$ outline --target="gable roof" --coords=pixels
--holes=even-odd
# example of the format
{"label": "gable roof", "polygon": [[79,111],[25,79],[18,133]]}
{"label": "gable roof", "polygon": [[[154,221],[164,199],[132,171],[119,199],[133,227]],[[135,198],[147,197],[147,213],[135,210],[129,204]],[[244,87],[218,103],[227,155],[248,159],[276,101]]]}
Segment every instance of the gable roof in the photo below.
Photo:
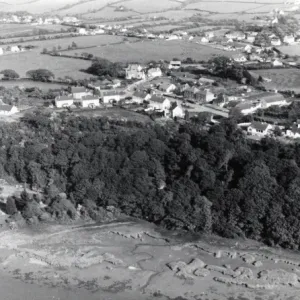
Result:
{"label": "gable roof", "polygon": [[113,90],[102,90],[103,96],[111,96],[120,95],[121,93],[119,91]]}
{"label": "gable roof", "polygon": [[87,96],[83,96],[81,100],[84,101],[95,100],[99,100],[99,98],[95,96],[91,95],[85,95]]}
{"label": "gable roof", "polygon": [[148,94],[142,91],[137,91],[135,92],[134,92],[133,96],[138,98],[142,98],[142,99],[146,98],[147,95]]}
{"label": "gable roof", "polygon": [[163,103],[166,99],[166,98],[155,95],[153,95],[149,100],[150,102]]}
{"label": "gable roof", "polygon": [[5,105],[0,105],[0,111],[12,111],[10,110],[14,107],[11,105],[7,105],[3,104]]}
{"label": "gable roof", "polygon": [[64,95],[56,97],[55,101],[56,100],[57,101],[62,101],[73,100],[73,97],[71,95],[69,96],[70,95],[66,96],[68,95]]}
{"label": "gable roof", "polygon": [[253,122],[252,122],[250,126],[255,129],[258,130],[264,131],[268,128],[269,124],[268,123],[264,123],[255,121]]}

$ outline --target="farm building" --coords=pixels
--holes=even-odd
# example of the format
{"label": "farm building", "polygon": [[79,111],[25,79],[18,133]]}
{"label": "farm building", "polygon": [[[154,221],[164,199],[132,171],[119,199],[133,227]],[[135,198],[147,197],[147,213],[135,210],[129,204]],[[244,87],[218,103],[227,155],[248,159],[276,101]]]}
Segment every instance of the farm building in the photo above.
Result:
{"label": "farm building", "polygon": [[73,96],[74,100],[79,100],[84,96],[90,95],[90,92],[84,87],[72,87],[71,90],[71,92]]}
{"label": "farm building", "polygon": [[146,77],[144,70],[144,69],[141,65],[135,64],[131,64],[133,65],[130,65],[125,69],[126,73],[126,79],[145,79]]}
{"label": "farm building", "polygon": [[252,122],[250,126],[248,127],[247,132],[252,135],[265,136],[269,135],[271,130],[272,130],[272,125],[268,124],[269,123],[256,122]]}
{"label": "farm building", "polygon": [[99,106],[99,98],[95,96],[89,95],[85,96],[83,96],[80,101],[80,103],[83,108],[94,108]]}
{"label": "farm building", "polygon": [[73,96],[59,96],[55,98],[55,105],[57,108],[68,107],[69,107],[74,104],[74,101]]}
{"label": "farm building", "polygon": [[268,94],[270,95],[263,96],[261,99],[261,108],[267,108],[271,106],[285,106],[290,104],[290,103],[286,101],[286,100],[281,94],[275,93],[274,94],[270,93]]}
{"label": "farm building", "polygon": [[121,93],[119,91],[113,90],[101,90],[101,98],[103,103],[106,104],[110,104],[114,102],[119,102],[121,99]]}
{"label": "farm building", "polygon": [[150,107],[155,110],[161,110],[166,111],[164,110],[169,110],[171,106],[171,103],[169,99],[155,95],[153,95],[149,100],[149,107]]}
{"label": "farm building", "polygon": [[149,69],[147,73],[149,79],[150,78],[160,77],[162,76],[162,72],[160,68],[152,68],[150,69]]}
{"label": "farm building", "polygon": [[179,69],[181,66],[181,61],[171,61],[169,64],[168,68],[171,69]]}

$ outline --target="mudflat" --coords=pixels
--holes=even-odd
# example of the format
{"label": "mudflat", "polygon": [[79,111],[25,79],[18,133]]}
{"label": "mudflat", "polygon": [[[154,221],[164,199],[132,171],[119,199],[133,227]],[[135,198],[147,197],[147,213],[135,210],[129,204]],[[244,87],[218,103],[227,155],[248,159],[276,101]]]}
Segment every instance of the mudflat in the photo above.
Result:
{"label": "mudflat", "polygon": [[186,299],[210,300],[214,299],[223,300],[298,299],[300,288],[300,260],[298,254],[266,247],[256,242],[244,240],[227,240],[211,236],[195,237],[169,232],[164,232],[152,225],[145,222],[138,222],[128,221],[106,224],[93,224],[86,226],[72,226],[50,225],[38,230],[3,230],[0,234],[0,281],[1,299],[43,300],[54,299],[66,300],[99,299],[172,299],[180,296]]}

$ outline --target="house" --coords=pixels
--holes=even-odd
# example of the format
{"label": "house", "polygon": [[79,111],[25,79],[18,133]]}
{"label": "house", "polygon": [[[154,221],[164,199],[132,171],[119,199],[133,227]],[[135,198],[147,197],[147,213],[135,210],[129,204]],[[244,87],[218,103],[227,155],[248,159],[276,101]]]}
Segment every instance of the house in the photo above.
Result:
{"label": "house", "polygon": [[16,106],[12,105],[1,104],[0,107],[0,115],[4,116],[5,114],[6,116],[14,114],[19,112],[18,108]]}
{"label": "house", "polygon": [[245,33],[244,33],[241,31],[231,31],[233,32],[229,32],[225,34],[225,37],[229,39],[236,40],[244,40],[246,37]]}
{"label": "house", "polygon": [[90,92],[84,87],[71,87],[71,92],[73,96],[74,101],[75,100],[79,100],[84,96],[90,95]]}
{"label": "house", "polygon": [[4,53],[3,47],[2,49],[0,46],[0,55],[3,55]]}
{"label": "house", "polygon": [[181,61],[179,61],[175,60],[177,61],[172,61],[169,63],[169,67],[167,68],[172,69],[179,69],[181,66]]}
{"label": "house", "polygon": [[271,39],[271,45],[276,46],[280,46],[281,44],[281,40],[279,38],[275,37]]}
{"label": "house", "polygon": [[271,106],[285,106],[290,104],[290,103],[286,101],[282,94],[276,93],[264,93],[261,97],[261,108],[267,108]]}
{"label": "house", "polygon": [[214,38],[215,35],[214,32],[206,32],[205,35],[208,39]]}
{"label": "house", "polygon": [[238,104],[234,107],[237,109],[244,115],[252,114],[253,113],[257,110],[261,108],[261,106],[260,102],[242,102]]}
{"label": "house", "polygon": [[151,97],[152,96],[148,93],[141,91],[136,91],[132,96],[132,101],[136,103],[142,104],[144,101],[148,101]]}
{"label": "house", "polygon": [[167,93],[171,93],[172,92],[176,89],[176,85],[172,84],[173,83],[164,82],[160,84],[159,85],[158,89],[163,92]]}
{"label": "house", "polygon": [[160,68],[150,68],[147,73],[148,78],[162,77],[160,76],[162,76],[162,72]]}
{"label": "house", "polygon": [[88,33],[88,31],[84,28],[79,28],[77,32],[79,35],[87,35]]}
{"label": "house", "polygon": [[149,107],[155,110],[160,110],[162,111],[169,110],[171,106],[171,104],[170,100],[164,97],[158,96],[153,94],[149,100]]}
{"label": "house", "polygon": [[187,83],[183,84],[180,86],[180,92],[183,93],[185,92],[183,91],[187,91],[186,90],[191,88],[191,86]]}
{"label": "house", "polygon": [[186,88],[184,91],[184,98],[190,100],[196,100],[196,96],[199,91],[200,93],[200,90],[198,88],[194,87],[189,87],[191,88]]}
{"label": "house", "polygon": [[271,130],[272,130],[272,125],[268,124],[269,123],[258,122],[254,121],[256,122],[252,122],[250,126],[249,126],[247,130],[248,134],[252,135],[265,136],[269,135]]}
{"label": "house", "polygon": [[185,112],[182,107],[176,104],[175,106],[171,107],[170,112],[171,117],[174,118],[184,118],[185,116]]}
{"label": "house", "polygon": [[244,55],[240,54],[236,54],[238,55],[235,55],[232,57],[235,62],[242,63],[247,61],[247,59]]}
{"label": "house", "polygon": [[287,44],[291,44],[295,43],[295,39],[293,35],[286,35],[285,37],[284,35],[284,39],[283,42]]}
{"label": "house", "polygon": [[286,130],[285,136],[291,138],[295,139],[300,138],[300,130],[299,126],[298,126],[295,124],[294,124],[291,129]]}
{"label": "house", "polygon": [[100,91],[102,102],[105,104],[112,104],[114,102],[119,102],[121,99],[121,93],[119,91],[113,90],[102,90]]}
{"label": "house", "polygon": [[275,59],[272,63],[273,67],[278,67],[283,66],[283,64],[279,59]]}
{"label": "house", "polygon": [[201,77],[198,81],[199,84],[202,85],[208,86],[213,85],[214,82],[215,84],[215,80],[206,78],[205,77]]}
{"label": "house", "polygon": [[97,96],[87,95],[88,96],[83,96],[80,101],[80,103],[83,109],[84,108],[92,108],[99,107],[99,98]]}
{"label": "house", "polygon": [[72,106],[74,104],[74,100],[72,95],[68,95],[70,96],[57,96],[55,99],[55,105],[57,108],[68,107]]}
{"label": "house", "polygon": [[252,46],[250,45],[246,45],[244,48],[244,52],[249,53],[253,52],[252,51]]}
{"label": "house", "polygon": [[184,92],[184,98],[191,100],[197,101],[203,103],[207,102],[211,102],[215,97],[215,96],[209,89],[201,90],[195,87],[191,87],[193,88],[187,89]]}
{"label": "house", "polygon": [[265,60],[257,54],[255,53],[253,53],[249,55],[249,60],[252,61],[257,61],[262,62]]}
{"label": "house", "polygon": [[256,36],[251,34],[248,34],[246,38],[246,41],[252,44],[254,43]]}
{"label": "house", "polygon": [[126,79],[140,79],[144,80],[146,77],[144,70],[144,69],[141,65],[135,64],[131,64],[125,69],[126,73]]}
{"label": "house", "polygon": [[8,51],[15,53],[20,52],[20,48],[17,46],[11,46],[7,48],[10,50]]}
{"label": "house", "polygon": [[202,37],[201,40],[202,43],[209,43],[209,41],[210,41],[208,37]]}
{"label": "house", "polygon": [[168,36],[167,36],[166,40],[169,41],[173,40],[177,40],[181,38],[177,35],[170,35]]}

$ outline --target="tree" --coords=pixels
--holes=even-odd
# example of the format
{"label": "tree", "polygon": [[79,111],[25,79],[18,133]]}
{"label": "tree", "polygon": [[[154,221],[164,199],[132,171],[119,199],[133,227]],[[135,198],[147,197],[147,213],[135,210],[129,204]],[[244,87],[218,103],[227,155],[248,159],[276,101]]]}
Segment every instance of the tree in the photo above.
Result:
{"label": "tree", "polygon": [[43,48],[42,54],[47,54],[48,52],[47,48]]}
{"label": "tree", "polygon": [[72,48],[77,48],[77,44],[73,41],[71,45]]}
{"label": "tree", "polygon": [[39,81],[46,82],[50,81],[55,78],[54,74],[50,71],[46,69],[38,69],[34,70],[31,70],[26,73],[26,77],[27,76],[32,79],[36,81]]}
{"label": "tree", "polygon": [[16,200],[12,197],[8,197],[7,199],[6,206],[6,210],[7,214],[12,215],[13,215],[18,212],[15,201]]}
{"label": "tree", "polygon": [[4,69],[6,70],[2,70],[0,73],[1,74],[5,75],[4,76],[4,79],[18,79],[20,77],[18,73],[16,71],[9,69]]}

